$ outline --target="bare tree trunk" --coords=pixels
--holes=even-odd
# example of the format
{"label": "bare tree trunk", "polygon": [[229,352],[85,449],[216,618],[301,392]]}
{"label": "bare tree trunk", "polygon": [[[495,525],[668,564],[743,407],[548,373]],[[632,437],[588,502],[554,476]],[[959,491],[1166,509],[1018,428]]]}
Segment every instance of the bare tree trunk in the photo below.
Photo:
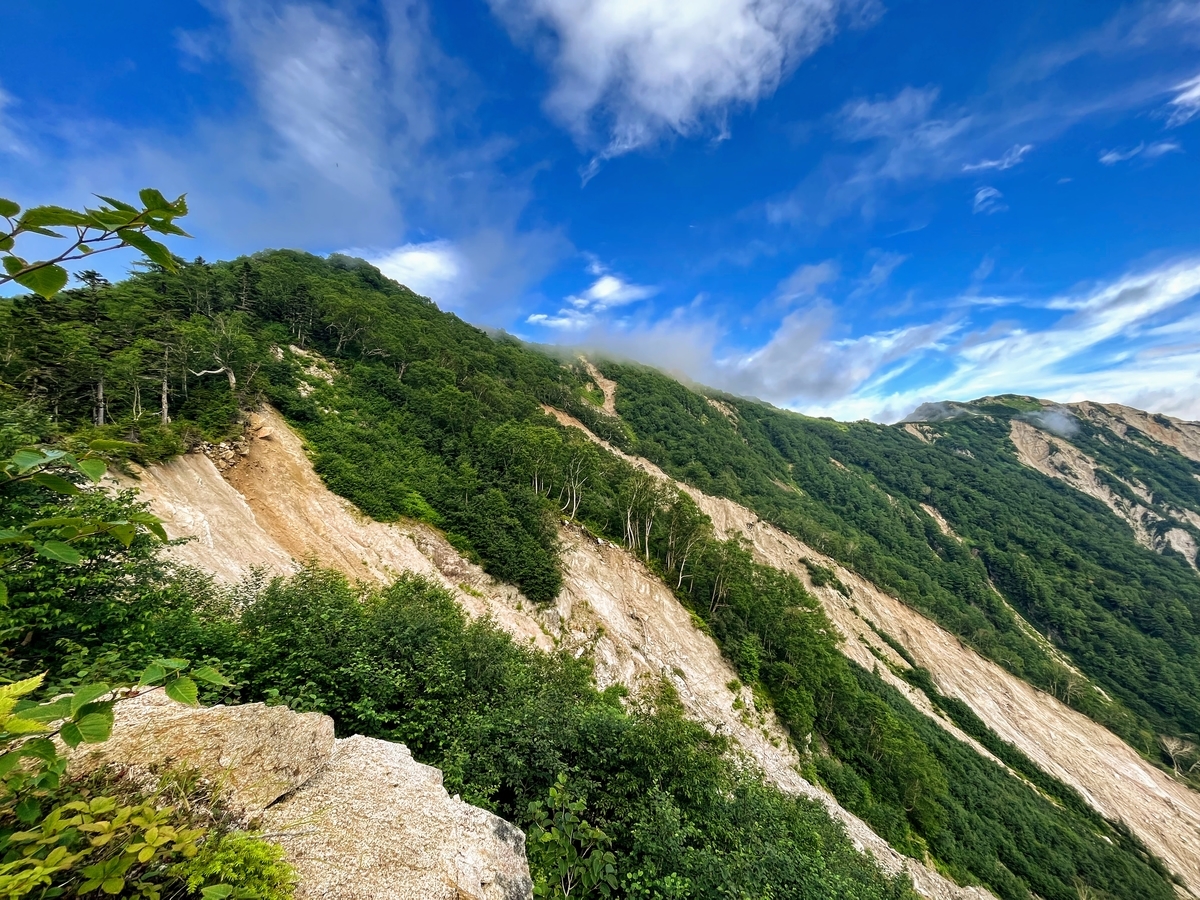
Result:
{"label": "bare tree trunk", "polygon": [[106,411],[105,404],[104,381],[102,376],[98,382],[97,393],[97,409],[96,424],[101,427],[105,425]]}

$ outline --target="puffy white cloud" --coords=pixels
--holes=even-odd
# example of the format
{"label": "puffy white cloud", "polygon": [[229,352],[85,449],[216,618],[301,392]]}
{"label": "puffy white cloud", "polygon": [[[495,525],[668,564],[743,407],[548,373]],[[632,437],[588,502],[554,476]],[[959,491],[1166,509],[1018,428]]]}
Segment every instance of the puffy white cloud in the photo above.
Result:
{"label": "puffy white cloud", "polygon": [[466,286],[464,282],[469,277],[467,264],[458,248],[449,240],[437,240],[423,243],[409,243],[378,255],[365,254],[360,250],[345,251],[349,255],[364,256],[386,276],[408,287],[418,294],[444,302],[448,299],[457,298]]}
{"label": "puffy white cloud", "polygon": [[590,286],[578,294],[568,296],[564,300],[565,305],[554,314],[536,313],[525,318],[528,324],[566,331],[580,332],[591,328],[605,312],[651,297],[659,291],[656,287],[635,284],[609,272],[594,260],[587,270],[593,275],[597,276]]}
{"label": "puffy white cloud", "polygon": [[1013,145],[1014,146],[998,159],[985,159],[975,163],[964,163],[962,168],[964,172],[987,170],[996,170],[1003,171],[1018,165],[1033,148],[1032,144]]}
{"label": "puffy white cloud", "polygon": [[545,108],[585,146],[601,146],[601,157],[614,156],[653,142],[665,134],[689,135],[713,126],[722,131],[730,107],[751,104],[772,92],[796,65],[834,34],[840,12],[860,13],[878,4],[857,0],[594,0],[489,0],[491,7],[514,36],[547,53],[555,81]]}
{"label": "puffy white cloud", "polygon": [[985,186],[978,189],[974,196],[972,209],[974,214],[992,214],[1006,210],[1007,206],[1002,201],[1003,195],[997,188]]}

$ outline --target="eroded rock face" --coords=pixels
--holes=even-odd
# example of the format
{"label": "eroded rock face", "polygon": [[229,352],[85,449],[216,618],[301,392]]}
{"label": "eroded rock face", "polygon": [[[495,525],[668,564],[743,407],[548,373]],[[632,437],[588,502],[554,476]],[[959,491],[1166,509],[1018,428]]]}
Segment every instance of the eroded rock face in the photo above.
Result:
{"label": "eroded rock face", "polygon": [[112,737],[102,745],[79,747],[71,756],[71,769],[82,773],[103,765],[155,768],[180,764],[193,767],[219,788],[226,803],[241,810],[247,820],[260,820],[268,837],[282,845],[300,875],[296,897],[327,900],[530,900],[532,893],[523,832],[501,818],[446,794],[440,770],[417,763],[404,745],[358,736],[336,741],[331,718],[258,704],[191,708],[174,703],[157,690],[118,703]]}
{"label": "eroded rock face", "polygon": [[247,820],[256,818],[268,805],[313,777],[329,760],[335,745],[333,722],[329,717],[315,713],[298,714],[284,707],[268,707],[263,704],[193,708],[171,701],[161,690],[153,690],[116,704],[113,734],[103,745],[81,745],[72,755],[71,769],[82,773],[104,765],[162,767],[183,764],[194,768],[217,787],[227,804],[241,811]]}
{"label": "eroded rock face", "polygon": [[533,894],[526,861],[524,833],[500,817],[446,795],[440,770],[416,762],[404,745],[357,736],[336,742],[332,758],[319,774],[264,813],[264,829],[284,847],[301,876],[297,898],[338,898],[342,900],[524,900]]}

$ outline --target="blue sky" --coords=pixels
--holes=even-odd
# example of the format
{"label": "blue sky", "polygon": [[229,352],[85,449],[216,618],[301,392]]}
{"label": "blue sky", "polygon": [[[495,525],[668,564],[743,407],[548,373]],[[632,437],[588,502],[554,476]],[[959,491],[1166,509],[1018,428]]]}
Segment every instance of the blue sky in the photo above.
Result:
{"label": "blue sky", "polygon": [[[815,414],[892,421],[924,401],[1009,392],[1114,401],[1200,419],[1200,1],[965,4],[934,0],[335,0],[82,3],[14,0],[6,5],[7,54],[0,75],[0,194],[24,203],[82,204],[91,192],[130,196],[146,184],[190,196],[193,240],[175,246],[182,255],[224,258],[269,247],[352,252],[470,321],[504,328],[527,339],[596,348],[650,362],[700,382]],[[109,259],[108,275],[120,276],[129,260]]]}

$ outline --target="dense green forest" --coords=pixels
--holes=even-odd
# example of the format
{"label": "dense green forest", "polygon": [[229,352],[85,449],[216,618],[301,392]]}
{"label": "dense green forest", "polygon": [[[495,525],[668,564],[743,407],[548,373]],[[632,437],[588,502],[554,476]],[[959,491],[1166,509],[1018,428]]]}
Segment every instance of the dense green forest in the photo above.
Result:
{"label": "dense green forest", "polygon": [[[28,444],[115,438],[137,443],[132,455],[146,463],[240,433],[242,411],[268,399],[302,432],[328,485],[378,520],[417,517],[442,528],[458,547],[538,603],[553,599],[561,585],[555,521],[568,515],[639,554],[711,631],[746,683],[777,711],[800,747],[815,737],[810,773],[899,848],[1007,898],[1075,898],[1082,883],[1117,896],[1170,897],[1167,876],[1126,832],[1096,816],[1068,789],[1044,776],[1041,794],[947,736],[871,673],[855,668],[837,649],[836,633],[797,578],[757,565],[736,541],[718,541],[696,505],[555,423],[540,404],[569,410],[605,436],[651,458],[705,490],[736,498],[922,608],[1035,683],[1052,683],[1063,671],[1017,630],[987,582],[989,576],[1041,628],[1050,613],[1005,580],[1006,565],[1066,608],[1098,600],[1099,587],[1065,573],[1116,572],[1114,559],[1132,561],[1110,589],[1128,604],[1082,637],[1102,652],[1117,640],[1147,663],[1188,665],[1192,623],[1169,639],[1139,627],[1142,606],[1174,624],[1192,604],[1180,562],[1141,552],[1115,526],[1092,527],[1097,510],[1080,504],[1080,548],[1063,531],[1059,490],[1005,458],[997,419],[953,423],[953,438],[933,449],[894,429],[814,421],[738,400],[736,426],[679,383],[639,367],[606,366],[619,383],[619,423],[597,412],[595,392],[583,367],[468,326],[356,260],[275,251],[223,265],[197,261],[171,273],[154,266],[115,286],[96,277],[49,300],[22,298],[0,303],[5,352],[0,361],[0,454]],[[668,693],[622,703],[590,687],[586,664],[520,649],[485,624],[466,624],[447,598],[414,580],[366,594],[319,570],[228,595],[195,575],[165,570],[150,545],[136,542],[129,554],[99,545],[81,571],[31,562],[10,584],[4,677],[41,669],[104,678],[164,654],[211,660],[237,682],[240,699],[272,699],[333,714],[341,730],[404,740],[421,760],[444,769],[448,787],[519,822],[563,770],[587,799],[589,813],[613,838],[628,896],[723,896],[727,884],[750,896],[809,896],[845,877],[837,896],[893,896],[903,891],[851,859],[825,814],[762,787],[727,760],[725,744],[683,720]],[[1148,723],[1182,732],[1194,719],[1185,679],[1168,685],[1128,682],[1112,705],[1076,689],[1073,702],[1143,742]],[[1017,521],[988,491],[1012,470],[1004,498],[1025,489],[1034,508]],[[931,501],[961,530],[965,546],[943,536],[915,504]],[[54,512],[34,495],[20,495],[3,516]]]}
{"label": "dense green forest", "polygon": [[[1178,554],[1161,555],[1135,544],[1130,528],[1097,501],[1021,465],[1008,438],[1010,418],[1027,413],[1030,404],[1016,401],[979,404],[979,414],[936,423],[940,439],[926,444],[900,428],[808,418],[737,398],[722,397],[737,413],[736,424],[712,409],[701,395],[650,369],[607,363],[602,369],[619,383],[618,410],[637,435],[636,450],[700,489],[744,502],[764,517],[925,611],[985,655],[1114,729],[1146,754],[1155,755],[1155,732],[1200,733],[1200,579]],[[1079,422],[1080,445],[1120,473],[1146,482],[1163,502],[1200,510],[1200,466],[1166,447],[1102,440],[1091,423]],[[1119,703],[1110,703],[1063,668],[1019,628],[992,585],[1019,611]],[[919,506],[930,503],[948,520],[963,542],[947,537]]]}

